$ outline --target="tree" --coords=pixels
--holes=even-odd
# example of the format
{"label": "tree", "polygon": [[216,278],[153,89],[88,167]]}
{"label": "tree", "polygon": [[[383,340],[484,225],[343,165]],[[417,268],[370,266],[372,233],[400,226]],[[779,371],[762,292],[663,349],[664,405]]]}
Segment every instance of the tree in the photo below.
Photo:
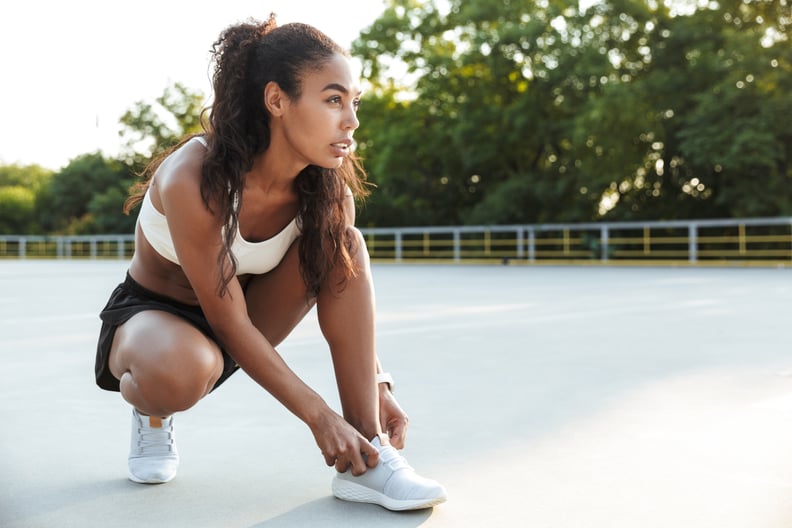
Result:
{"label": "tree", "polygon": [[175,83],[166,87],[162,95],[156,98],[154,102],[139,100],[119,118],[123,128],[120,134],[125,143],[120,159],[136,172],[140,171],[150,160],[179,142],[185,135],[201,131],[200,116],[204,97],[200,91],[193,91],[180,83]]}
{"label": "tree", "polygon": [[790,15],[780,16],[773,9],[779,2],[756,2],[725,6],[730,10],[717,13],[727,22],[722,29],[724,44],[718,51],[718,75],[713,77],[709,90],[696,94],[690,111],[680,119],[679,148],[681,155],[696,168],[695,174],[698,184],[692,187],[688,181],[684,192],[711,191],[712,205],[730,216],[770,216],[792,213],[792,136],[788,124],[788,116],[792,115],[792,101],[788,96],[792,87],[792,54],[786,37],[781,42],[769,35],[784,35],[792,22]]}
{"label": "tree", "polygon": [[33,193],[29,188],[17,185],[11,186],[0,186],[0,234],[23,234],[33,232],[35,224],[34,207],[35,198]]}
{"label": "tree", "polygon": [[690,13],[676,12],[676,3],[639,0],[600,0],[584,10],[567,1],[487,0],[450,0],[440,5],[428,1],[390,0],[382,16],[363,32],[353,47],[373,85],[360,110],[362,127],[357,133],[373,181],[380,187],[360,217],[371,223],[487,223],[792,214],[790,195],[790,134],[781,116],[789,114],[789,91],[792,75],[788,37],[791,21],[786,0],[731,0],[710,3]]}
{"label": "tree", "polygon": [[109,227],[116,233],[131,233],[134,227],[134,219],[123,215],[122,207],[127,191],[131,183],[130,175],[127,167],[117,161],[105,159],[99,152],[79,156],[73,160],[58,173],[54,175],[48,188],[39,195],[37,208],[42,224],[48,232],[71,234],[87,234],[106,233]]}
{"label": "tree", "polygon": [[792,213],[789,164],[792,142],[786,128],[779,125],[779,111],[789,111],[786,94],[792,79],[788,41],[790,19],[783,0],[748,2],[732,0],[712,4],[689,15],[666,18],[656,29],[650,48],[651,64],[646,74],[635,84],[649,94],[657,120],[651,134],[653,146],[658,147],[640,176],[643,186],[625,184],[625,192],[619,194],[619,206],[612,210],[613,218],[686,218],[783,215]]}
{"label": "tree", "polygon": [[37,197],[48,185],[52,177],[53,172],[38,165],[21,166],[15,164],[0,166],[0,234],[31,234],[43,232],[37,218],[35,206]]}
{"label": "tree", "polygon": [[54,173],[35,165],[23,167],[15,165],[0,166],[0,233],[30,234],[36,233],[83,234],[118,233],[133,233],[136,218],[123,214],[123,204],[133,181],[151,158],[166,150],[186,135],[200,130],[200,114],[202,94],[190,91],[179,83],[167,87],[154,103],[139,101],[121,117],[121,122],[124,127],[120,135],[126,139],[124,153],[116,160],[106,158],[99,152],[78,156],[59,172]]}
{"label": "tree", "polygon": [[[592,17],[563,2],[491,1],[477,0],[465,2],[452,1],[444,13],[430,3],[392,1],[383,16],[361,35],[354,49],[363,59],[366,73],[386,76],[385,83],[398,84],[396,79],[388,77],[387,64],[400,64],[416,82],[404,88],[415,94],[405,106],[391,108],[391,112],[428,116],[436,126],[425,126],[408,137],[432,151],[426,154],[424,166],[434,173],[429,177],[445,182],[449,190],[433,203],[433,223],[484,222],[522,222],[552,220],[589,220],[594,214],[596,190],[589,179],[582,184],[580,178],[593,175],[582,170],[575,148],[575,121],[582,107],[597,96],[608,77],[609,62],[586,21]],[[362,115],[362,134],[371,145],[373,166],[388,169],[372,173],[382,188],[389,186],[396,177],[390,167],[400,167],[411,159],[399,161],[393,158],[411,150],[400,144],[399,125],[389,122],[378,128],[367,127],[368,112]],[[401,201],[412,202],[418,196],[405,193]],[[413,173],[421,174],[421,169],[412,168]]]}
{"label": "tree", "polygon": [[15,164],[9,165],[0,165],[0,187],[9,186],[21,186],[36,192],[40,189],[48,184],[53,172],[38,165],[32,165],[22,166]]}

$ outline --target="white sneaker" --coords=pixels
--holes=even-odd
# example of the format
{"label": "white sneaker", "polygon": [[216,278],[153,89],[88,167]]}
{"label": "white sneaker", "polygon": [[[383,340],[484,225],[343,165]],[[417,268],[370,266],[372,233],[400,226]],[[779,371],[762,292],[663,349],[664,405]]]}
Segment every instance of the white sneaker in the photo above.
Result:
{"label": "white sneaker", "polygon": [[335,497],[346,501],[373,503],[394,511],[428,508],[443,502],[448,498],[445,488],[436,481],[419,476],[393,446],[382,446],[378,437],[371,442],[379,450],[379,464],[374,468],[369,468],[362,476],[353,476],[351,471],[336,474],[332,483],[332,491]]}
{"label": "white sneaker", "polygon": [[129,479],[134,482],[152,484],[170,482],[176,475],[179,462],[179,456],[174,441],[173,417],[162,418],[145,416],[133,408],[132,419],[130,452],[128,460]]}

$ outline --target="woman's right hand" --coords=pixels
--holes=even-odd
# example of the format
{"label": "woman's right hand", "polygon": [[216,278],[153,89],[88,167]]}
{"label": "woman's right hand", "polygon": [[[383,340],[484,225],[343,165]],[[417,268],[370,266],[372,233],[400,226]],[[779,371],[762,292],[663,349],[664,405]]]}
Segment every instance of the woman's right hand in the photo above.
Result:
{"label": "woman's right hand", "polygon": [[318,419],[316,424],[310,427],[316,442],[328,466],[334,466],[337,471],[342,473],[351,470],[352,474],[356,476],[362,475],[369,468],[375,467],[378,462],[379,453],[377,449],[342,417],[330,409]]}

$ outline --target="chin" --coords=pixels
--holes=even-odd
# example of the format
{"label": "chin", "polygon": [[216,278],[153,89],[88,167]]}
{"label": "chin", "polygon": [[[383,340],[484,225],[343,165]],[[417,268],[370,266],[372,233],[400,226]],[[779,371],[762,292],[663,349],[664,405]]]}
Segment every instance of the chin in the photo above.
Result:
{"label": "chin", "polygon": [[345,158],[336,158],[332,161],[326,161],[322,163],[316,163],[316,165],[322,168],[330,170],[340,168],[343,164]]}

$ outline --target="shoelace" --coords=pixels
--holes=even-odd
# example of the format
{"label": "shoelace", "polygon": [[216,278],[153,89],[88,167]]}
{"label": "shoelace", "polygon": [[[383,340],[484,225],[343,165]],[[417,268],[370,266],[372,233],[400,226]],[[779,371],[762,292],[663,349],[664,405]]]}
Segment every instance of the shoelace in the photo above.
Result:
{"label": "shoelace", "polygon": [[396,449],[390,446],[385,446],[380,451],[380,462],[383,464],[388,466],[394,472],[401,469],[408,469],[413,470],[413,468],[408,464],[406,459],[397,452]]}
{"label": "shoelace", "polygon": [[153,454],[169,454],[173,452],[172,447],[174,443],[173,434],[173,426],[169,424],[167,425],[163,424],[163,428],[153,428],[142,425],[138,425],[138,450],[140,454],[147,452]]}

